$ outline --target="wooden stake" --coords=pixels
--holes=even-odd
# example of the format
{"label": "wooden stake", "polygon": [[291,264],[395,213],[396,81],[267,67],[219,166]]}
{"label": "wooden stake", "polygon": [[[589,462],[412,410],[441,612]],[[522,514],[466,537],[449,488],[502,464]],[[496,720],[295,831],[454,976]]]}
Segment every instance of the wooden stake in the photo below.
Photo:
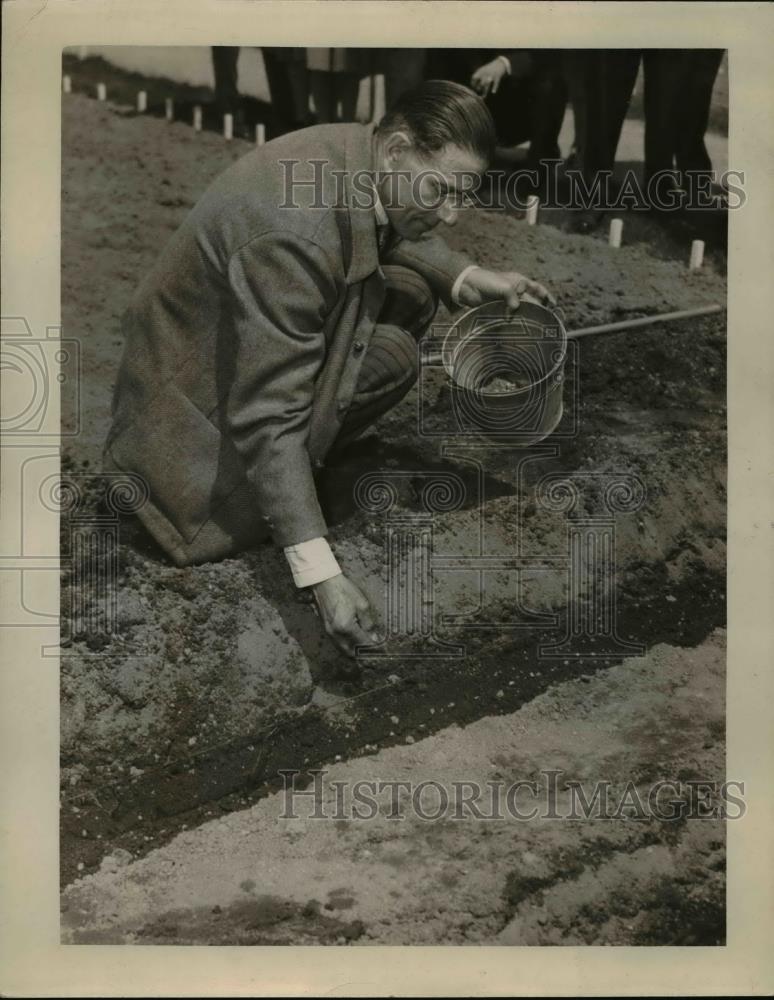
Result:
{"label": "wooden stake", "polygon": [[265,142],[265,125],[261,123],[257,123],[255,127],[255,143],[258,145],[263,145]]}
{"label": "wooden stake", "polygon": [[223,121],[223,134],[225,139],[229,140],[233,139],[233,115],[230,113],[225,113]]}
{"label": "wooden stake", "polygon": [[147,92],[142,90],[137,93],[137,111],[141,113],[147,111]]}
{"label": "wooden stake", "polygon": [[97,99],[100,101],[105,101],[107,96],[106,85],[103,83],[97,83]]}
{"label": "wooden stake", "polygon": [[165,117],[167,121],[171,122],[174,117],[174,103],[172,98],[165,98]]}
{"label": "wooden stake", "polygon": [[689,269],[692,270],[700,269],[702,265],[705,246],[704,240],[694,240],[691,246],[691,250],[689,262]]}
{"label": "wooden stake", "polygon": [[609,236],[609,245],[614,248],[620,248],[621,244],[623,228],[623,220],[619,218],[615,218],[610,221]]}
{"label": "wooden stake", "polygon": [[67,94],[71,93],[71,79],[69,75],[64,75],[62,80],[62,84],[63,92]]}
{"label": "wooden stake", "polygon": [[193,113],[193,127],[196,132],[200,132],[202,129],[202,108],[199,106],[194,106]]}
{"label": "wooden stake", "polygon": [[532,195],[527,198],[526,215],[526,220],[528,225],[532,226],[537,223],[539,204],[539,200],[536,195]]}

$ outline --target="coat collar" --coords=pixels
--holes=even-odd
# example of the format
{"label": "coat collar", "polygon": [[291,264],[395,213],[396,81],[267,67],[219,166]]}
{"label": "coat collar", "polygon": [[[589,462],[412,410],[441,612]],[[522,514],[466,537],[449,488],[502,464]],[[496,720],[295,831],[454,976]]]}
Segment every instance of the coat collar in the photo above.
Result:
{"label": "coat collar", "polygon": [[352,245],[352,252],[346,276],[346,284],[356,284],[377,270],[379,265],[375,210],[373,204],[365,206],[367,188],[363,183],[364,172],[373,178],[373,138],[374,126],[357,124],[349,129],[345,147],[345,199],[349,216]]}

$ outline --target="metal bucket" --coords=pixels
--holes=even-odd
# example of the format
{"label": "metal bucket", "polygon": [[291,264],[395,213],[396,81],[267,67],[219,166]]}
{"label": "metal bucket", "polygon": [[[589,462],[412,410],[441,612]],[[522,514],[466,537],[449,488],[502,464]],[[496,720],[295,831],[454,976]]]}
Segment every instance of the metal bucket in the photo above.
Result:
{"label": "metal bucket", "polygon": [[501,300],[483,304],[467,311],[454,325],[444,339],[441,360],[451,380],[453,408],[460,430],[477,432],[524,447],[537,443],[552,433],[562,419],[564,368],[567,352],[567,333],[560,318],[545,307],[530,301],[523,301],[516,312],[507,317],[505,302]]}

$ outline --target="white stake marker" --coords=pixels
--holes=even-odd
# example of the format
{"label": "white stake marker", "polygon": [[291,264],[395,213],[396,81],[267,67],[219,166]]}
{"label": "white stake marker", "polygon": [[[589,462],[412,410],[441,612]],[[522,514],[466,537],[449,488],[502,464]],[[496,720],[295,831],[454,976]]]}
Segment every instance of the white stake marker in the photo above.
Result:
{"label": "white stake marker", "polygon": [[195,131],[200,132],[202,129],[202,108],[199,106],[194,106],[193,113],[193,126]]}
{"label": "white stake marker", "polygon": [[537,223],[539,204],[539,198],[535,195],[530,195],[527,201],[526,212],[526,221],[528,225],[532,226]]}
{"label": "white stake marker", "polygon": [[165,116],[166,120],[172,122],[174,115],[174,104],[172,98],[165,98]]}
{"label": "white stake marker", "polygon": [[223,127],[223,132],[225,140],[231,140],[233,137],[233,115],[229,113],[224,114]]}
{"label": "white stake marker", "polygon": [[137,112],[145,112],[147,109],[147,92],[140,90],[137,95]]}
{"label": "white stake marker", "polygon": [[263,145],[265,142],[265,127],[263,123],[258,123],[255,127],[255,143],[258,145]]}
{"label": "white stake marker", "polygon": [[615,218],[610,221],[609,236],[609,245],[614,248],[620,248],[621,244],[623,227],[623,220],[619,218]]}
{"label": "white stake marker", "polygon": [[64,75],[62,81],[63,92],[68,94],[71,93],[71,79],[69,75]]}
{"label": "white stake marker", "polygon": [[106,89],[106,85],[103,83],[98,83],[97,88],[97,99],[100,101],[105,101],[107,92]]}
{"label": "white stake marker", "polygon": [[705,244],[703,240],[694,240],[692,243],[689,264],[689,269],[694,270],[702,267]]}

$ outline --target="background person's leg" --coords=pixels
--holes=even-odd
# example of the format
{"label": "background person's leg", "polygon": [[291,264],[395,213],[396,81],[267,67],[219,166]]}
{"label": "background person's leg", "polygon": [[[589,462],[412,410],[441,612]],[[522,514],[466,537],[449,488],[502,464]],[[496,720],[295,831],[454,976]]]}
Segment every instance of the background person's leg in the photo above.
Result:
{"label": "background person's leg", "polygon": [[427,49],[404,49],[385,49],[381,51],[380,62],[383,68],[384,78],[385,107],[388,111],[403,93],[417,86],[423,80],[427,58]]}
{"label": "background person's leg", "polygon": [[682,171],[699,171],[711,174],[712,164],[704,140],[708,125],[712,94],[717,74],[723,58],[723,50],[700,50],[682,50],[683,70],[683,84],[679,102],[676,107],[678,121],[676,128],[676,155],[678,168]]}
{"label": "background person's leg", "polygon": [[624,120],[628,110],[641,59],[641,51],[636,49],[606,50],[603,61],[603,76],[605,92],[604,111],[603,115],[606,162],[600,165],[604,169],[613,169]]}
{"label": "background person's leg", "polygon": [[309,73],[310,87],[314,103],[316,120],[320,124],[333,123],[336,119],[336,97],[332,72],[311,69]]}
{"label": "background person's leg", "polygon": [[303,51],[301,60],[295,56],[296,50],[289,48],[262,47],[261,51],[270,91],[275,133],[279,134],[303,127],[308,117],[308,91],[306,63]]}
{"label": "background person's leg", "polygon": [[355,122],[358,101],[360,82],[360,77],[354,74],[342,72],[333,73],[336,105],[334,111],[336,121],[347,122]]}
{"label": "background person's leg", "polygon": [[643,55],[645,132],[644,157],[645,163],[645,183],[656,173],[673,170],[677,138],[676,133],[676,104],[683,100],[680,90],[681,63],[682,55],[681,50],[645,50]]}
{"label": "background person's leg", "polygon": [[560,155],[558,140],[564,118],[567,101],[567,86],[562,70],[562,54],[551,51],[534,52],[535,69],[530,80],[530,159],[534,164],[546,159],[558,159]]}
{"label": "background person's leg", "polygon": [[240,48],[231,46],[212,46],[211,51],[216,102],[219,112],[224,113],[235,113],[238,109],[239,103],[238,80],[238,63]]}
{"label": "background person's leg", "polygon": [[[618,143],[637,74],[641,54],[640,50],[568,50],[565,54],[565,70],[574,115],[576,156],[587,189],[593,192],[595,183],[613,170]],[[603,200],[605,188],[604,181],[602,187],[602,198],[594,198],[595,204],[575,207],[582,208],[571,222],[570,228],[583,233],[592,231],[602,218],[602,206],[598,202]]]}

